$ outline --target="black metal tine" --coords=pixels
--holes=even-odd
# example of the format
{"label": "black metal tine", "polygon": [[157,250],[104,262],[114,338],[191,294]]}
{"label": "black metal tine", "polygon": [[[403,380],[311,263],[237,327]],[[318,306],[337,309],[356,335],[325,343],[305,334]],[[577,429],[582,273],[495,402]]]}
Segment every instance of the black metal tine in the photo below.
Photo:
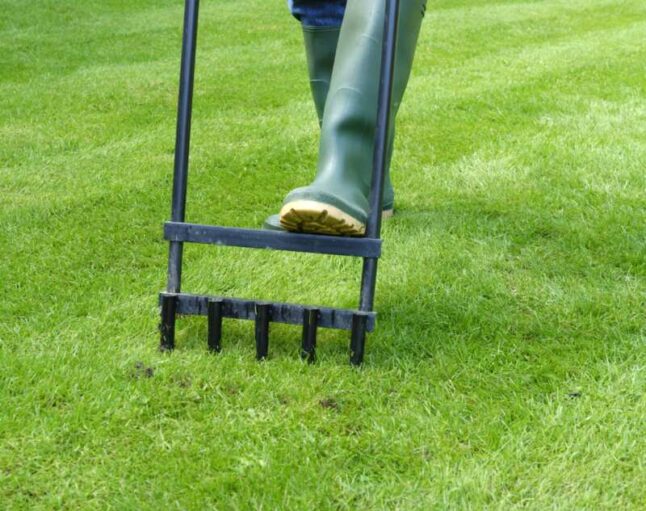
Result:
{"label": "black metal tine", "polygon": [[313,308],[304,308],[303,313],[303,326],[302,343],[301,358],[308,361],[310,363],[314,363],[316,359],[317,332],[320,314],[320,310]]}
{"label": "black metal tine", "polygon": [[365,348],[366,335],[368,314],[362,312],[358,312],[353,315],[351,338],[351,343],[350,347],[351,351],[351,356],[350,361],[352,365],[359,366],[363,363]]}
{"label": "black metal tine", "polygon": [[220,353],[222,349],[221,345],[222,333],[223,307],[224,303],[222,299],[210,299],[208,302],[208,346],[210,351],[216,353]]}
{"label": "black metal tine", "polygon": [[160,331],[161,337],[159,350],[167,352],[175,349],[175,328],[177,304],[178,300],[176,295],[166,294],[162,294],[161,299],[161,316]]}
{"label": "black metal tine", "polygon": [[255,309],[256,314],[255,323],[256,351],[258,360],[264,360],[268,357],[269,339],[269,325],[271,318],[272,305],[267,303],[257,303]]}

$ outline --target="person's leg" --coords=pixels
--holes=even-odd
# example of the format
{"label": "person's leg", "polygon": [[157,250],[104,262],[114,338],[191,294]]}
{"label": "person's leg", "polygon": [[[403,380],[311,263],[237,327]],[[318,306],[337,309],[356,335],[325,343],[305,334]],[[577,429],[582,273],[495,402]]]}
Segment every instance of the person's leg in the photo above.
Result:
{"label": "person's leg", "polygon": [[[300,21],[302,28],[311,90],[319,123],[321,125],[334,63],[341,25],[345,9],[346,0],[326,1],[298,0],[288,0],[289,7],[293,15]],[[279,215],[275,213],[265,220],[263,228],[273,230],[284,230],[280,224]]]}
{"label": "person's leg", "polygon": [[[294,190],[286,198],[280,214],[280,223],[284,228],[293,231],[333,234],[363,235],[369,210],[368,197],[370,189],[373,157],[385,8],[385,0],[349,0],[339,39],[330,87],[324,111],[318,169],[314,182],[309,186]],[[403,0],[401,4],[393,103],[393,118],[395,117],[409,78],[426,0]],[[394,199],[392,187],[388,181],[383,205],[392,207]]]}
{"label": "person's leg", "polygon": [[287,0],[292,13],[301,23],[303,32],[311,88],[320,125],[322,122],[323,112],[328,93],[340,30],[345,10],[346,0]]}

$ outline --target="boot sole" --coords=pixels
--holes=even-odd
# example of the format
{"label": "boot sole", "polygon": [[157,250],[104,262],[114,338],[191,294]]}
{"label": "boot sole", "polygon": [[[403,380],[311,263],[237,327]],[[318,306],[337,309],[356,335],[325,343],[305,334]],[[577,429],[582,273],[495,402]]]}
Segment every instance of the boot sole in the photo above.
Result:
{"label": "boot sole", "polygon": [[[365,224],[334,206],[317,201],[305,200],[298,200],[287,204],[280,210],[280,223],[283,228],[292,232],[344,236],[363,236],[365,232]],[[391,209],[383,211],[382,218],[391,218],[395,212]]]}
{"label": "boot sole", "polygon": [[316,234],[352,236],[362,236],[365,232],[366,225],[334,206],[317,201],[305,200],[298,200],[287,204],[280,210],[280,222],[282,227],[289,231]]}

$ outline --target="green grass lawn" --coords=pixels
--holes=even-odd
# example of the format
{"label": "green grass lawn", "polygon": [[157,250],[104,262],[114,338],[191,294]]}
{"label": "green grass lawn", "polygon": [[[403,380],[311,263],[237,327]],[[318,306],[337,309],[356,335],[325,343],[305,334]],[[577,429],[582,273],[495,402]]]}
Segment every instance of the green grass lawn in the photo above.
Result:
{"label": "green grass lawn", "polygon": [[[384,228],[385,248],[377,294],[378,330],[369,339],[366,365],[359,371],[348,366],[346,332],[321,332],[318,364],[310,367],[298,358],[300,331],[297,327],[272,326],[270,361],[255,363],[253,323],[226,322],[223,354],[208,355],[204,318],[181,319],[175,354],[157,353],[157,293],[165,287],[167,247],[161,226],[169,217],[182,12],[181,0],[0,0],[0,508],[5,509],[225,510],[492,509],[643,509],[646,504],[646,325],[646,4],[641,0],[434,0],[430,5],[407,98],[401,112],[394,169],[398,213]],[[188,221],[252,227],[277,210],[286,192],[309,181],[315,164],[318,127],[309,95],[300,32],[281,1],[203,0],[200,33]],[[186,248],[184,291],[355,307],[360,277],[360,260],[190,245]]]}

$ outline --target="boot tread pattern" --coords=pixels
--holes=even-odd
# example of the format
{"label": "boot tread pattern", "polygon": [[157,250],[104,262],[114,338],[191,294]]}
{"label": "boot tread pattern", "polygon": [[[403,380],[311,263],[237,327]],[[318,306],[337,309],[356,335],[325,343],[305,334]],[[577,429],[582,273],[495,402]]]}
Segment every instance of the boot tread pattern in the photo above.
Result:
{"label": "boot tread pattern", "polygon": [[282,208],[280,215],[280,223],[287,231],[317,234],[349,236],[363,236],[365,232],[365,225],[348,214],[333,206],[319,202],[302,200],[289,203]]}

